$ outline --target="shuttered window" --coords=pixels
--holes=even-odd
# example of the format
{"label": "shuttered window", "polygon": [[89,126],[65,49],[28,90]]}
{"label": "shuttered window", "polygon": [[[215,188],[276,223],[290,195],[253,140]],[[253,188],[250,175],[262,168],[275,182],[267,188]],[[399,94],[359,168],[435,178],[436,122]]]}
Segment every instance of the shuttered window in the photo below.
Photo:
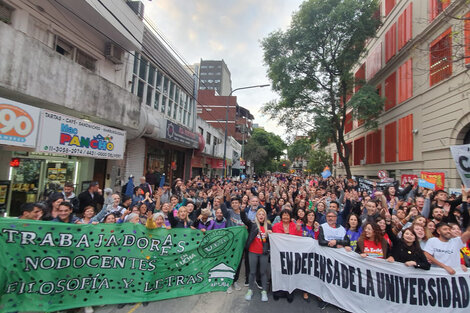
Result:
{"label": "shuttered window", "polygon": [[465,47],[465,63],[468,64],[470,63],[470,13],[469,13],[465,16],[464,27]]}
{"label": "shuttered window", "polygon": [[11,23],[11,18],[13,10],[13,8],[12,8],[1,1],[0,2],[0,21],[1,21],[8,24]]}
{"label": "shuttered window", "polygon": [[398,50],[399,50],[405,46],[407,42],[411,40],[412,36],[412,3],[410,3],[406,9],[404,11],[399,17],[398,22]]}
{"label": "shuttered window", "polygon": [[449,6],[450,2],[450,0],[428,0],[429,4],[429,15],[430,21],[434,20],[434,18],[435,18]]}
{"label": "shuttered window", "polygon": [[413,91],[413,80],[412,63],[412,59],[410,59],[400,66],[398,70],[398,80],[399,84],[398,93],[398,103],[401,103],[406,100],[412,97]]}
{"label": "shuttered window", "polygon": [[361,160],[365,159],[365,138],[363,137],[361,137],[355,140],[354,141],[354,148],[353,146],[354,154],[354,165],[361,165]]}
{"label": "shuttered window", "polygon": [[366,63],[366,75],[365,79],[368,81],[372,79],[379,70],[381,69],[382,65],[382,42],[381,42],[375,46],[371,51],[367,58]]}
{"label": "shuttered window", "polygon": [[396,106],[396,72],[393,72],[390,76],[386,78],[385,83],[385,111],[386,111]]}
{"label": "shuttered window", "polygon": [[393,9],[396,3],[396,0],[385,0],[385,16],[389,16],[388,15]]}
{"label": "shuttered window", "polygon": [[449,28],[435,40],[431,43],[430,48],[430,86],[431,86],[451,76],[452,74],[452,47],[451,28]]}
{"label": "shuttered window", "polygon": [[385,36],[385,60],[386,64],[396,53],[397,47],[397,35],[396,31],[397,27],[395,22],[386,33]]}
{"label": "shuttered window", "polygon": [[374,164],[381,163],[381,130],[377,130],[377,131],[367,134],[366,139],[366,163],[369,164]]}
{"label": "shuttered window", "polygon": [[365,63],[356,71],[355,76],[355,85],[354,92],[358,92],[360,88],[361,88],[365,81]]}
{"label": "shuttered window", "polygon": [[393,122],[386,125],[385,126],[385,139],[384,143],[385,151],[385,162],[396,162],[397,160],[397,122]]}
{"label": "shuttered window", "polygon": [[398,155],[399,161],[412,161],[413,159],[413,115],[412,114],[400,119],[398,125],[398,137],[399,147],[398,151],[399,151]]}
{"label": "shuttered window", "polygon": [[352,112],[350,112],[346,114],[345,124],[344,133],[346,134],[351,131],[352,131],[353,127],[353,125]]}

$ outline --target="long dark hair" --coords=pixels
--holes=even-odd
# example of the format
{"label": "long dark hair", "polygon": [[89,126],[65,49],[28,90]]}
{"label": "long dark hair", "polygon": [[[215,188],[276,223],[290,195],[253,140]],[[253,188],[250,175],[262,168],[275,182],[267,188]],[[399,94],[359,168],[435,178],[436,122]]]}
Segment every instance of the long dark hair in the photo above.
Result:
{"label": "long dark hair", "polygon": [[358,224],[355,231],[359,231],[359,230],[361,226],[362,222],[359,216],[355,213],[351,213],[347,218],[346,229],[349,230],[351,229],[351,227],[349,223],[350,218],[353,216],[355,216],[358,222]]}
{"label": "long dark hair", "polygon": [[313,227],[316,220],[316,215],[314,211],[312,210],[306,210],[305,213],[305,215],[303,219],[302,220],[304,225],[307,225],[308,223],[308,214],[312,213],[314,217],[314,220],[312,225]]}
{"label": "long dark hair", "polygon": [[412,233],[415,237],[415,239],[411,246],[411,249],[410,249],[413,254],[420,252],[422,250],[420,245],[419,240],[413,228],[413,224],[412,227],[409,227],[404,230],[403,230],[401,239],[406,246],[406,242],[405,242],[403,237],[404,233],[408,231]]}
{"label": "long dark hair", "polygon": [[366,239],[366,233],[365,229],[369,224],[372,228],[374,233],[374,240],[375,244],[378,244],[382,242],[383,236],[382,232],[379,225],[375,223],[370,222],[366,222],[363,227],[363,231],[358,240],[361,241],[368,239],[367,237]]}

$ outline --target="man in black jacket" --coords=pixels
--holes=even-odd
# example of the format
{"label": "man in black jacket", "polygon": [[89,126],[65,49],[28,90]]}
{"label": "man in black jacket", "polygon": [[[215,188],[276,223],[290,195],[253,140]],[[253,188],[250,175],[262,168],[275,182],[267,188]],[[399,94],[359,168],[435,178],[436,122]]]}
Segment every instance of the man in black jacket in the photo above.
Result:
{"label": "man in black jacket", "polygon": [[102,195],[102,191],[99,187],[99,183],[95,181],[96,182],[91,182],[87,190],[86,190],[79,194],[78,198],[79,200],[79,214],[83,214],[83,211],[85,207],[90,205],[94,207],[95,211],[100,210],[104,202],[104,199]]}

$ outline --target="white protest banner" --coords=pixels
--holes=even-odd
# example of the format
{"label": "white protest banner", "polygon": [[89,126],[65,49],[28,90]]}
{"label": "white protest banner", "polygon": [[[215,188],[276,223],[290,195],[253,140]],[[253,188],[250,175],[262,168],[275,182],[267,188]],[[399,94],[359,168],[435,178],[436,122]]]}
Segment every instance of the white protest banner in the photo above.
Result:
{"label": "white protest banner", "polygon": [[41,126],[37,149],[41,152],[90,157],[102,159],[123,159],[126,141],[126,132],[121,130],[83,120],[49,111],[43,110],[41,113]]}
{"label": "white protest banner", "polygon": [[39,126],[39,121],[40,109],[35,107],[0,97],[0,144],[15,146],[19,146],[31,148],[35,148]]}
{"label": "white protest banner", "polygon": [[356,252],[348,252],[344,249],[338,249],[319,246],[318,241],[308,237],[301,237],[283,234],[270,234],[271,251],[272,287],[273,291],[283,290],[290,292],[299,289],[318,296],[327,302],[351,312],[398,312],[402,313],[433,312],[468,312],[470,297],[470,275],[457,268],[456,275],[450,275],[443,269],[434,267],[427,271],[408,267],[401,263],[392,263],[382,260],[360,257]]}
{"label": "white protest banner", "polygon": [[456,167],[463,182],[466,188],[470,188],[470,144],[467,145],[451,146],[450,149],[455,162]]}

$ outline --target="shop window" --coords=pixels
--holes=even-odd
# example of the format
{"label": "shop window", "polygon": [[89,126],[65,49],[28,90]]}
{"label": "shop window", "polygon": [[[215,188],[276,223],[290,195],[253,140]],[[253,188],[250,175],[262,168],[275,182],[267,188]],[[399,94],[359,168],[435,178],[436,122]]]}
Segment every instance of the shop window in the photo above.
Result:
{"label": "shop window", "polygon": [[451,28],[450,28],[442,34],[435,40],[431,43],[430,48],[430,87],[437,83],[451,76],[452,74],[452,49]]}
{"label": "shop window", "polygon": [[355,140],[354,141],[354,165],[362,165],[365,160],[365,139],[366,138],[362,137]]}
{"label": "shop window", "polygon": [[369,164],[374,164],[381,163],[381,130],[377,130],[377,131],[367,134],[366,139],[366,163]]}
{"label": "shop window", "polygon": [[450,0],[428,0],[429,2],[429,11],[430,21],[434,20],[434,19],[448,7],[450,3]]}
{"label": "shop window", "polygon": [[385,126],[385,140],[384,144],[385,148],[385,162],[396,162],[397,158],[396,156],[397,144],[397,122],[393,122],[386,125]]}
{"label": "shop window", "polygon": [[385,16],[388,16],[389,14],[393,9],[396,3],[396,0],[385,0]]}
{"label": "shop window", "polygon": [[154,105],[154,109],[158,110],[159,109],[160,101],[160,94],[159,92],[155,92]]}
{"label": "shop window", "polygon": [[13,10],[13,8],[9,6],[2,1],[0,1],[0,21],[9,24],[11,23],[11,19]]}
{"label": "shop window", "polygon": [[382,44],[381,42],[373,48],[367,58],[366,65],[367,63],[366,70],[366,79],[369,80],[373,78],[377,72],[381,69],[382,65]]}
{"label": "shop window", "polygon": [[[356,71],[355,76],[355,86],[354,91],[357,92],[358,92],[360,88],[361,88],[365,81],[365,68],[366,64],[365,63]],[[347,101],[349,100],[348,98]]]}
{"label": "shop window", "polygon": [[412,1],[399,17],[398,22],[398,50],[399,50],[404,47],[407,42],[411,40],[412,36]]}
{"label": "shop window", "polygon": [[398,78],[399,84],[398,93],[398,103],[401,103],[406,100],[412,97],[413,91],[413,82],[412,63],[412,59],[410,59],[400,66],[398,70]]}
{"label": "shop window", "polygon": [[397,47],[397,37],[396,31],[397,27],[395,22],[386,33],[385,36],[385,60],[386,64],[396,53]]}
{"label": "shop window", "polygon": [[346,134],[351,131],[352,131],[353,127],[353,125],[352,112],[350,112],[346,114],[344,130],[345,135]]}
{"label": "shop window", "polygon": [[393,72],[390,76],[386,78],[385,83],[385,111],[386,111],[396,106],[396,72]]}

